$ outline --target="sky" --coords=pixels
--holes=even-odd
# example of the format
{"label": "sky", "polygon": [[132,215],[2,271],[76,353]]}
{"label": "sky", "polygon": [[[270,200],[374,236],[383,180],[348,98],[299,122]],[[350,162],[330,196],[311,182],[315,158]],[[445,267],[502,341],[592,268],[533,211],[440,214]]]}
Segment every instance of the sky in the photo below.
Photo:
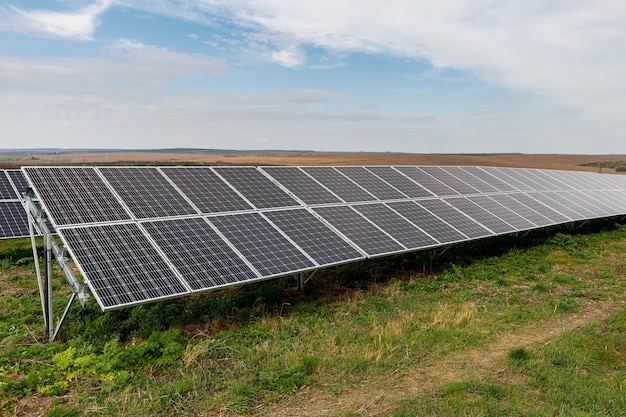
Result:
{"label": "sky", "polygon": [[306,0],[1,0],[0,5],[0,148],[99,148],[146,149],[169,148],[266,149],[363,152],[626,154],[626,3],[622,0],[384,0]]}

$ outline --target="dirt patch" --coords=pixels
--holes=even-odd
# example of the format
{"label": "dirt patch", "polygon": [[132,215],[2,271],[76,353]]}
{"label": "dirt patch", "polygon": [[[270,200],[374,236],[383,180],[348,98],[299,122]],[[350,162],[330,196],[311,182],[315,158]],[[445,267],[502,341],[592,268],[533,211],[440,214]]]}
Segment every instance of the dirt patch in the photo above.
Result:
{"label": "dirt patch", "polygon": [[294,395],[287,404],[280,404],[266,414],[274,416],[320,416],[339,415],[350,412],[365,416],[372,416],[389,410],[399,400],[430,392],[442,385],[472,377],[497,376],[498,370],[504,366],[509,350],[516,348],[533,348],[542,347],[560,334],[592,322],[603,320],[622,305],[610,302],[587,302],[583,312],[565,315],[555,315],[553,320],[540,322],[529,326],[520,326],[507,333],[502,334],[498,341],[489,345],[464,350],[448,356],[444,360],[435,361],[425,366],[402,370],[382,379],[364,381],[361,386],[338,396],[317,389],[313,390],[304,389]]}

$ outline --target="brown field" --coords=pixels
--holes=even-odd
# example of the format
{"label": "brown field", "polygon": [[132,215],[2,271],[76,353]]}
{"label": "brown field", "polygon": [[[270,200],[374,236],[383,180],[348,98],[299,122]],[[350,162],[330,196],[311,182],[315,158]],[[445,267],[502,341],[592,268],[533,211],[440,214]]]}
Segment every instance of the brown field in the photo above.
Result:
{"label": "brown field", "polygon": [[[600,168],[580,166],[583,164],[597,162],[622,161],[626,160],[626,155],[581,155],[559,154],[422,154],[396,153],[294,153],[288,154],[254,153],[243,155],[219,155],[188,153],[132,152],[91,153],[73,153],[50,155],[38,155],[36,159],[25,157],[19,160],[5,161],[3,165],[7,167],[18,167],[22,165],[57,165],[132,162],[177,164],[188,163],[204,163],[222,165],[444,165],[496,166],[593,171],[600,171]],[[615,172],[607,168],[601,168],[602,172]]]}

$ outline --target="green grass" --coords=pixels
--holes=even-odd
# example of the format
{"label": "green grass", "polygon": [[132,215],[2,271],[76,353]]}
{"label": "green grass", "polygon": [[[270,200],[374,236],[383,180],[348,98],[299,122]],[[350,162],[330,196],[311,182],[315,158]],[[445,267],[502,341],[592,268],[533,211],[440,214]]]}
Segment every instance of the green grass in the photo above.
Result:
{"label": "green grass", "polygon": [[[74,305],[55,344],[44,343],[40,304],[28,240],[0,241],[0,414],[68,416],[167,415],[259,415],[282,409],[295,416],[299,406],[320,415],[364,415],[363,407],[386,416],[433,415],[626,415],[625,393],[626,302],[626,226],[594,221],[583,228],[540,230],[523,237],[503,237],[454,246],[439,258],[428,252],[342,266],[316,275],[303,294],[296,292],[294,279],[279,279],[208,295],[102,313],[92,300],[84,310]],[[563,321],[587,311],[598,303],[610,303],[612,315],[604,321],[587,323],[570,331],[550,333],[538,344],[508,346],[487,368],[471,367],[474,356],[467,356],[461,365],[450,360],[467,352],[490,353],[506,334],[520,335],[537,326]],[[69,290],[56,270],[56,311],[62,311]],[[416,389],[407,382],[424,370],[433,374]],[[387,389],[379,402],[371,402],[391,381],[407,391]]]}

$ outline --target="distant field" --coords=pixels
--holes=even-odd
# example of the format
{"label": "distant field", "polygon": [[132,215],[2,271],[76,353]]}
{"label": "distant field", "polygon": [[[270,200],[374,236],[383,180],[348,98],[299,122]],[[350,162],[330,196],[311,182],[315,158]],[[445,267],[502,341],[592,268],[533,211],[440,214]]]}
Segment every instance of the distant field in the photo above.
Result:
{"label": "distant field", "polygon": [[610,172],[615,172],[613,168],[583,165],[587,164],[606,165],[607,162],[621,161],[626,160],[626,155],[578,155],[556,154],[422,154],[396,153],[325,153],[281,154],[216,155],[193,153],[131,152],[112,152],[110,153],[74,153],[50,155],[41,155],[25,157],[18,160],[2,161],[6,167],[25,165],[49,165],[118,163],[125,162],[173,164],[193,163],[198,164],[251,165],[469,165],[521,167]]}

